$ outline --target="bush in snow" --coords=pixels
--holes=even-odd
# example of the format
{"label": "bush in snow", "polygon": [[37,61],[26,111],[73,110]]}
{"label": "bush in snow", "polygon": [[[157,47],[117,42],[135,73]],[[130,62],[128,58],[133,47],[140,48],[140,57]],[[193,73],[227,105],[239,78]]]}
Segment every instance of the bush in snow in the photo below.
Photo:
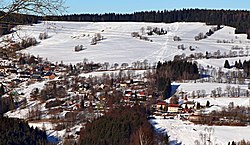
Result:
{"label": "bush in snow", "polygon": [[174,36],[173,39],[175,41],[181,41],[181,38],[177,36]]}
{"label": "bush in snow", "polygon": [[131,35],[133,37],[140,37],[139,33],[137,32],[132,32]]}
{"label": "bush in snow", "polygon": [[92,45],[96,45],[97,44],[97,40],[95,36],[93,39],[92,37],[91,44]]}
{"label": "bush in snow", "polygon": [[103,40],[103,35],[102,37],[100,33],[96,33],[95,36],[97,41]]}
{"label": "bush in snow", "polygon": [[74,49],[76,52],[87,49],[82,45],[78,45],[74,47],[76,48]]}
{"label": "bush in snow", "polygon": [[91,45],[96,45],[98,40],[99,41],[100,41],[104,39],[103,36],[102,37],[100,33],[96,33],[94,37],[93,37],[91,41]]}
{"label": "bush in snow", "polygon": [[195,41],[199,41],[199,40],[207,38],[207,35],[202,34],[204,33],[199,33],[198,36],[196,36],[194,37]]}
{"label": "bush in snow", "polygon": [[178,47],[178,49],[186,50],[184,49],[186,49],[182,43],[181,45],[176,46]]}
{"label": "bush in snow", "polygon": [[36,39],[37,38],[31,37],[26,38],[22,39],[22,40],[19,45],[20,45],[20,47],[24,48],[28,48],[28,47],[36,45],[38,43]]}
{"label": "bush in snow", "polygon": [[46,32],[42,33],[39,34],[39,39],[42,40],[49,38],[48,37],[48,33]]}

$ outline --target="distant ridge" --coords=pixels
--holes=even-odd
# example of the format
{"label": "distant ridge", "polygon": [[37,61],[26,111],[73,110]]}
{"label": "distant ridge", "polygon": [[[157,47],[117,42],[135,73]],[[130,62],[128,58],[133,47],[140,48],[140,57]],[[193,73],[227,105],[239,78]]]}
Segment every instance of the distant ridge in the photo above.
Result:
{"label": "distant ridge", "polygon": [[47,16],[45,20],[56,21],[66,21],[87,22],[85,21],[92,22],[158,22],[156,23],[163,22],[167,23],[178,22],[205,22],[206,24],[221,25],[226,25],[231,26],[236,28],[236,33],[246,33],[248,36],[248,40],[250,37],[250,11],[242,10],[219,10],[197,9],[183,9],[181,10],[173,10],[169,11],[165,10],[161,11],[150,11],[136,12],[128,14],[109,13],[101,14],[76,14],[57,16]]}

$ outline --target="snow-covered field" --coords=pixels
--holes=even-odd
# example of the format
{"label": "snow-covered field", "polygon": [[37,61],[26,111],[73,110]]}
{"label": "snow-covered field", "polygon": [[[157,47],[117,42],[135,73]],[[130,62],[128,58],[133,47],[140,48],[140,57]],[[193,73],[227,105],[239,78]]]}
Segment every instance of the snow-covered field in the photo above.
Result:
{"label": "snow-covered field", "polygon": [[213,144],[223,145],[227,145],[229,141],[230,142],[235,141],[240,141],[244,139],[246,140],[250,140],[250,126],[244,127],[238,127],[218,126],[211,126],[199,125],[195,125],[189,122],[184,122],[180,120],[172,119],[153,119],[155,120],[151,120],[151,122],[159,132],[167,132],[173,145],[178,144],[176,143],[181,143],[181,145],[194,145],[196,140],[197,140],[201,142],[200,136],[200,132],[201,133],[208,135],[208,131],[205,131],[205,128],[212,128],[211,136],[211,140]]}
{"label": "snow-covered field", "polygon": [[[50,39],[42,40],[39,45],[31,47],[23,51],[23,52],[41,56],[49,59],[54,62],[63,60],[64,63],[73,63],[82,62],[85,57],[90,61],[98,62],[123,63],[128,63],[130,64],[135,61],[142,61],[146,59],[153,63],[158,62],[156,61],[172,60],[175,55],[184,53],[187,56],[192,53],[199,52],[205,53],[206,51],[213,52],[219,50],[222,52],[229,52],[232,46],[238,45],[244,47],[248,46],[249,42],[246,38],[246,35],[240,34],[234,34],[235,28],[225,26],[225,27],[206,39],[195,41],[194,38],[196,36],[201,32],[205,34],[212,26],[205,25],[204,23],[172,23],[168,24],[162,23],[147,23],[125,22],[95,22],[97,23],[89,22],[44,22],[31,26],[19,26],[23,28],[16,33],[20,36],[32,36],[37,38],[41,32],[48,32]],[[131,37],[131,32],[139,32],[141,35],[141,28],[144,27],[146,32],[147,26],[163,28],[169,32],[165,35],[160,35],[162,36],[154,35],[149,37],[153,42],[146,41]],[[101,41],[96,45],[90,45],[91,40],[96,33],[100,33],[105,39]],[[78,52],[74,52],[74,47],[77,45],[83,45],[88,49]],[[182,44],[186,47],[192,46],[196,50],[190,51],[189,49],[183,50],[177,48],[177,46]],[[225,40],[234,41],[234,43],[217,43],[216,40]],[[173,36],[179,36],[183,41],[173,41]],[[205,64],[210,62],[204,61]]]}
{"label": "snow-covered field", "polygon": [[172,84],[176,85],[180,85],[180,88],[179,86],[178,90],[188,92],[190,94],[193,92],[191,91],[204,90],[206,91],[206,94],[210,94],[212,90],[214,90],[216,88],[221,87],[222,90],[225,90],[227,86],[236,87],[240,86],[243,90],[243,88],[246,89],[247,89],[248,86],[246,85],[230,84],[220,83],[206,83],[208,82],[200,83],[196,83],[192,82],[188,83],[175,83],[175,82]]}

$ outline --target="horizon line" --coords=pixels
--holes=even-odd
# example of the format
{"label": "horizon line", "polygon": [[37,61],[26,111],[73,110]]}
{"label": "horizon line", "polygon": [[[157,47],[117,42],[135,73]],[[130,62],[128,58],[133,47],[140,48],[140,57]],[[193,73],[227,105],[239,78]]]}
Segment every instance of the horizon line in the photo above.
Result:
{"label": "horizon line", "polygon": [[[165,11],[169,12],[174,11],[191,10],[219,10],[223,11],[221,10],[228,11],[246,11],[250,12],[250,9],[237,9],[233,8],[235,9],[227,8],[181,8],[177,9],[179,8],[175,8],[173,9],[164,9],[158,10],[154,9],[150,10],[143,10],[139,11],[141,10],[130,12],[110,12],[112,11],[108,12],[81,12],[83,13],[79,12],[72,13],[70,12],[62,13],[61,15],[72,15],[77,14],[75,15],[88,14],[92,14],[90,15],[99,14],[101,15],[106,14],[131,14],[143,12],[152,12]],[[59,16],[60,16],[60,15],[56,15]]]}

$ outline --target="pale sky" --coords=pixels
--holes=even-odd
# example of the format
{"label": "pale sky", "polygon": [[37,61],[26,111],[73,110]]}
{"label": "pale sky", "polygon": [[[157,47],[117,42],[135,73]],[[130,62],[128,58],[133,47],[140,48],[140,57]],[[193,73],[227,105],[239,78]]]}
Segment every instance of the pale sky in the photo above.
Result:
{"label": "pale sky", "polygon": [[235,9],[246,10],[250,10],[250,0],[66,0],[66,6],[68,6],[67,13],[73,14],[76,13],[107,13],[111,12],[122,13],[130,13],[138,11],[160,10],[165,10],[163,9],[171,10],[175,9],[192,8],[197,8],[218,9],[232,9],[237,10]]}

